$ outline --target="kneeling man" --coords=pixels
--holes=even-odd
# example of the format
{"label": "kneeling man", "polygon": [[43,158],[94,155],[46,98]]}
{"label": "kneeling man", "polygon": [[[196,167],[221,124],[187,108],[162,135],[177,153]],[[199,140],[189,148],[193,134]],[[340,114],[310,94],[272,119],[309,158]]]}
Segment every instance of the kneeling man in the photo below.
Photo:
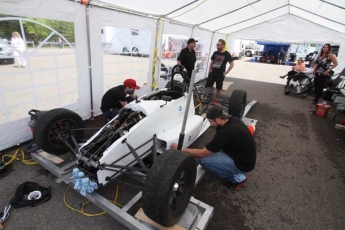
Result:
{"label": "kneeling man", "polygon": [[[246,181],[246,177],[245,174],[253,170],[256,162],[256,145],[253,137],[246,125],[239,119],[233,116],[229,115],[223,113],[223,109],[219,107],[213,107],[208,111],[206,116],[210,123],[210,125],[217,128],[217,132],[212,140],[202,149],[183,148],[182,151],[183,151],[199,158],[200,164],[204,169],[225,179],[225,185],[229,188],[237,191]],[[173,143],[171,147],[173,149],[177,149],[177,143]]]}

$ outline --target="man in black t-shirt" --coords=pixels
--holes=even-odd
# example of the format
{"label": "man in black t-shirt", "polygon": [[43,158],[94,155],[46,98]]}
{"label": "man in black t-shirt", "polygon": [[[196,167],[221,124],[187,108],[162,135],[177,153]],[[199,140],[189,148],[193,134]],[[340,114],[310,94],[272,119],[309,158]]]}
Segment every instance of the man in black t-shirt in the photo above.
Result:
{"label": "man in black t-shirt", "polygon": [[[249,130],[241,120],[235,117],[223,113],[223,110],[219,107],[212,107],[207,113],[206,117],[209,121],[211,126],[217,127],[217,132],[213,139],[202,149],[183,148],[182,151],[186,152],[194,156],[199,157],[201,166],[208,171],[221,177],[226,180],[225,185],[231,189],[238,190],[243,185],[246,180],[245,173],[252,171],[254,169],[256,161],[256,145],[253,137]],[[177,144],[173,143],[171,147],[173,149],[177,149]]]}
{"label": "man in black t-shirt", "polygon": [[[214,52],[211,58],[211,62],[209,68],[209,73],[206,84],[206,88],[208,88],[207,93],[210,93],[211,89],[216,81],[216,90],[217,88],[215,99],[212,103],[216,106],[218,104],[217,99],[220,96],[223,85],[223,81],[224,81],[226,75],[230,72],[234,65],[234,63],[232,59],[232,57],[229,52],[225,50],[225,47],[226,43],[223,39],[219,39],[217,43],[217,51]],[[226,71],[226,64],[230,62],[230,65]]]}
{"label": "man in black t-shirt", "polygon": [[[134,93],[135,89],[139,89],[140,87],[136,85],[136,81],[133,79],[126,79],[123,84],[112,88],[107,91],[104,95],[102,99],[101,106],[101,110],[106,119],[105,118],[105,122],[108,122],[115,117],[118,113],[118,111],[128,103],[132,101],[137,97]],[[126,96],[127,94],[131,96]]]}
{"label": "man in black t-shirt", "polygon": [[187,47],[181,50],[181,51],[177,59],[177,64],[183,65],[186,69],[188,74],[188,78],[191,79],[191,75],[195,65],[196,61],[196,54],[194,50],[196,46],[196,42],[199,42],[193,38],[190,38],[187,42]]}

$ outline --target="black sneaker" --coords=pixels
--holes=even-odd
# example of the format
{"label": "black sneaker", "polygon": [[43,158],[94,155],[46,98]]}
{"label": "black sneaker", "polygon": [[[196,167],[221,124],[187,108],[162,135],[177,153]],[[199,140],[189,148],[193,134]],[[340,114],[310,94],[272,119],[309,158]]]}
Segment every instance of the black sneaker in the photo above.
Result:
{"label": "black sneaker", "polygon": [[227,181],[224,182],[224,185],[228,188],[232,190],[237,191],[243,186],[246,181],[246,178],[244,181],[236,183],[232,183]]}

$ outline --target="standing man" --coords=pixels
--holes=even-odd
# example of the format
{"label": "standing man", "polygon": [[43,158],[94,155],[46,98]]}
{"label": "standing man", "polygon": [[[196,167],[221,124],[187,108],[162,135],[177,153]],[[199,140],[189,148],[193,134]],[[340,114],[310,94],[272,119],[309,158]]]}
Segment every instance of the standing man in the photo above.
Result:
{"label": "standing man", "polygon": [[197,40],[193,39],[195,38],[190,38],[187,42],[187,47],[181,50],[181,51],[177,59],[177,64],[182,65],[186,68],[188,74],[188,78],[191,79],[191,75],[195,65],[196,61],[196,54],[194,48],[195,50]]}
{"label": "standing man", "polygon": [[[256,145],[253,137],[249,130],[241,120],[231,115],[224,114],[222,109],[219,107],[213,107],[207,112],[206,116],[210,123],[210,125],[217,128],[217,132],[212,140],[202,149],[183,148],[182,151],[190,154],[199,158],[200,165],[206,170],[226,180],[224,186],[236,191],[246,182],[246,178],[245,174],[253,170],[256,163]],[[171,146],[172,149],[177,149],[177,143],[173,143]]]}
{"label": "standing man", "polygon": [[[218,104],[217,99],[220,96],[223,85],[223,80],[224,82],[225,77],[231,70],[234,66],[234,61],[233,63],[232,57],[229,52],[225,50],[225,46],[226,44],[225,40],[221,39],[217,42],[217,51],[214,52],[211,58],[211,62],[209,68],[209,73],[206,84],[206,88],[209,88],[206,93],[210,93],[214,84],[215,81],[216,83],[216,90],[217,88],[215,99],[213,102],[214,106]],[[230,65],[226,71],[226,64],[229,63]]]}
{"label": "standing man", "polygon": [[[141,88],[137,85],[135,80],[133,79],[126,79],[123,84],[112,88],[107,91],[102,98],[101,107],[100,109],[105,117],[105,122],[107,123],[117,115],[120,109],[135,99],[136,99],[136,94],[134,94],[135,89],[139,89]],[[127,94],[129,95],[131,96],[127,96]]]}

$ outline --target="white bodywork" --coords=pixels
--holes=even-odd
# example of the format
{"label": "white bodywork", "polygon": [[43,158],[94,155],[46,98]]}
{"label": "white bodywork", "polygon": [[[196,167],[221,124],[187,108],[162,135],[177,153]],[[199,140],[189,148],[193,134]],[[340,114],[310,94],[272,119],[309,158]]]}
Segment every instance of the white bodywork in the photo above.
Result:
{"label": "white bodywork", "polygon": [[[134,157],[132,154],[128,154],[130,151],[125,143],[121,143],[124,139],[135,149],[147,142],[147,144],[137,150],[138,155],[142,158],[147,154],[149,154],[153,141],[148,142],[156,133],[157,139],[160,144],[164,143],[163,149],[169,149],[171,144],[178,141],[182,126],[183,119],[186,107],[188,93],[183,96],[173,101],[168,102],[161,100],[141,100],[137,103],[134,101],[125,106],[135,111],[142,111],[146,116],[129,130],[130,131],[117,140],[107,149],[103,152],[103,156],[100,158],[99,163],[114,164],[124,166],[130,165],[136,162]],[[209,126],[208,120],[199,115],[195,115],[194,102],[192,97],[189,109],[187,122],[185,132],[183,147],[186,147],[192,144]],[[107,182],[105,177],[114,175],[114,172],[106,170],[98,170],[97,175],[99,183],[105,185]],[[102,130],[102,129],[91,138],[81,148],[91,142]],[[115,118],[107,124],[112,125],[116,118]],[[161,106],[167,103],[165,106],[161,107]],[[129,156],[122,157],[127,154]]]}

